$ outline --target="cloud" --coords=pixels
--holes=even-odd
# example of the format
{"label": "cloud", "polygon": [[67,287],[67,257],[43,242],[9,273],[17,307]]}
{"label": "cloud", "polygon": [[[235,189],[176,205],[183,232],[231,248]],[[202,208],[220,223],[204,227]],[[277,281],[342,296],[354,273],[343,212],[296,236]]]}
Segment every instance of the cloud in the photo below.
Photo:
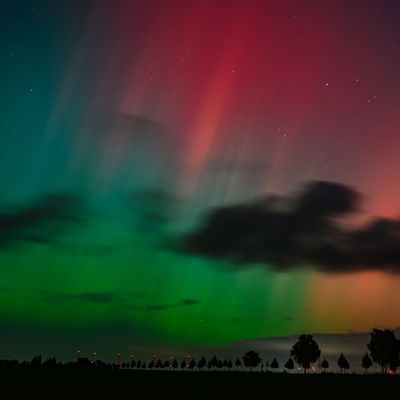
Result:
{"label": "cloud", "polygon": [[135,181],[135,186],[139,187],[150,183],[162,185],[179,171],[181,162],[177,154],[177,149],[181,148],[179,137],[161,122],[142,115],[133,115],[113,110],[104,109],[97,115],[92,124],[91,132],[83,138],[77,138],[82,144],[82,148],[89,168],[96,168],[103,167],[105,159],[107,163],[107,171],[109,175],[130,178],[133,172],[138,173],[138,177]]}
{"label": "cloud", "polygon": [[291,316],[284,316],[282,319],[285,321],[291,321],[295,319],[295,317]]}
{"label": "cloud", "polygon": [[133,298],[136,301],[144,296],[142,292],[129,292],[125,293],[109,292],[91,292],[87,292],[71,293],[52,293],[44,292],[44,299],[47,303],[51,303],[58,304],[56,303],[76,302],[97,303],[101,304],[104,303],[114,303],[122,306],[126,308],[131,310],[135,310],[139,308],[139,306],[131,303]]}
{"label": "cloud", "polygon": [[154,231],[164,227],[174,220],[183,204],[183,200],[162,189],[154,188],[146,188],[148,189],[139,190],[133,193],[130,197],[130,204],[133,208],[140,229],[147,231]]}
{"label": "cloud", "polygon": [[0,247],[14,245],[18,243],[27,242],[52,244],[55,243],[55,237],[59,235],[69,228],[77,225],[83,222],[82,213],[83,202],[79,197],[68,194],[54,194],[45,196],[29,205],[17,211],[0,212]]}
{"label": "cloud", "polygon": [[200,304],[200,301],[193,299],[181,299],[179,302],[171,304],[153,304],[147,305],[144,309],[146,310],[144,311],[154,312],[161,311],[169,309],[178,308],[188,306],[196,305]]}
{"label": "cloud", "polygon": [[84,292],[80,293],[63,293],[53,294],[45,296],[45,302],[55,304],[69,302],[75,302],[98,303],[110,303],[116,300],[117,296],[113,293],[91,292]]}
{"label": "cloud", "polygon": [[193,299],[183,299],[180,301],[180,305],[184,306],[185,305],[195,305],[201,303],[197,300]]}
{"label": "cloud", "polygon": [[354,228],[345,228],[342,222],[347,219],[352,220],[360,208],[361,195],[349,186],[331,182],[315,181],[307,184],[300,193],[290,197],[266,197],[253,202],[216,208],[207,215],[200,227],[184,236],[179,245],[179,249],[189,253],[230,262],[235,265],[244,266],[261,264],[279,271],[291,270],[297,268],[312,268],[320,272],[343,273],[364,270],[378,270],[390,273],[400,273],[400,220],[377,218],[366,225]]}
{"label": "cloud", "polygon": [[154,136],[158,137],[160,135],[165,134],[165,126],[158,121],[142,115],[134,115],[122,112],[111,110],[103,110],[95,124],[96,128],[96,135],[102,134],[105,135],[110,135],[110,131],[116,136],[127,136],[146,139],[147,140]]}
{"label": "cloud", "polygon": [[49,304],[78,303],[107,304],[112,304],[131,311],[137,311],[142,310],[150,312],[156,312],[176,308],[200,304],[200,301],[193,299],[186,298],[180,300],[175,303],[167,304],[162,303],[158,304],[151,304],[144,306],[138,304],[132,304],[132,299],[135,299],[136,303],[143,297],[141,292],[118,293],[116,292],[91,292],[69,293],[51,293],[45,292],[43,296],[44,301]]}

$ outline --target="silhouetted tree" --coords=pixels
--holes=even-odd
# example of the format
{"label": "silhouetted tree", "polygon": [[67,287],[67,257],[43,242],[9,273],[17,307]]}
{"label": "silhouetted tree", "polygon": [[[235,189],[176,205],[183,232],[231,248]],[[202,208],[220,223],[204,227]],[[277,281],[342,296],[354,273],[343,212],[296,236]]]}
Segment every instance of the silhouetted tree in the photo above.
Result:
{"label": "silhouetted tree", "polygon": [[130,368],[136,368],[136,362],[133,358],[130,363]]}
{"label": "silhouetted tree", "polygon": [[292,358],[290,356],[289,358],[285,364],[285,369],[289,370],[289,372],[294,369],[294,363]]}
{"label": "silhouetted tree", "polygon": [[142,369],[146,369],[146,364],[144,361],[142,364]]}
{"label": "silhouetted tree", "polygon": [[387,373],[388,369],[394,366],[398,367],[399,355],[399,344],[395,337],[395,333],[391,330],[386,330],[374,329],[370,334],[370,341],[367,345],[371,355],[372,360],[380,365],[383,374]]}
{"label": "silhouetted tree", "polygon": [[279,364],[276,358],[274,358],[270,365],[271,368],[275,370],[279,368]]}
{"label": "silhouetted tree", "polygon": [[210,361],[211,365],[211,367],[215,369],[216,368],[218,367],[218,360],[216,356],[214,355]]}
{"label": "silhouetted tree", "polygon": [[170,360],[166,360],[164,363],[164,368],[168,368],[172,367],[172,366],[169,361]]}
{"label": "silhouetted tree", "polygon": [[199,361],[197,364],[198,369],[201,370],[205,367],[207,363],[205,357],[203,356]]}
{"label": "silhouetted tree", "polygon": [[253,351],[249,351],[242,357],[244,366],[249,368],[251,373],[253,367],[254,368],[256,367],[260,364],[261,360],[261,357],[260,359],[259,354]]}
{"label": "silhouetted tree", "polygon": [[176,359],[174,359],[172,363],[172,365],[173,369],[177,369],[178,367],[178,363]]}
{"label": "silhouetted tree", "polygon": [[338,359],[337,363],[340,368],[341,373],[343,373],[344,370],[348,370],[350,367],[350,365],[348,361],[343,354],[344,353],[341,353]]}
{"label": "silhouetted tree", "polygon": [[223,368],[226,369],[228,368],[228,363],[227,359],[224,359],[223,364]]}
{"label": "silhouetted tree", "polygon": [[186,369],[187,366],[186,359],[183,359],[180,365],[181,370],[182,369]]}
{"label": "silhouetted tree", "polygon": [[94,367],[101,369],[110,368],[111,366],[112,365],[108,364],[101,360],[97,360],[95,364],[92,364],[92,366],[96,366]]}
{"label": "silhouetted tree", "polygon": [[207,363],[207,368],[209,372],[213,367],[211,360],[210,359]]}
{"label": "silhouetted tree", "polygon": [[373,363],[371,359],[368,354],[369,353],[365,353],[365,354],[362,359],[362,367],[367,375],[368,372],[368,370],[372,365]]}
{"label": "silhouetted tree", "polygon": [[327,371],[325,370],[329,368],[329,363],[325,357],[321,364],[321,366],[324,370],[325,373]]}
{"label": "silhouetted tree", "polygon": [[162,369],[164,368],[164,365],[162,361],[160,360],[162,359],[158,359],[156,363],[155,364],[155,368]]}
{"label": "silhouetted tree", "polygon": [[232,360],[230,358],[228,362],[228,367],[229,371],[231,371],[233,366]]}
{"label": "silhouetted tree", "polygon": [[319,359],[321,352],[317,343],[314,339],[312,335],[301,335],[298,340],[292,348],[290,354],[294,359],[298,365],[304,369],[304,374],[310,368],[311,364],[315,362]]}
{"label": "silhouetted tree", "polygon": [[54,357],[52,357],[47,359],[42,363],[42,367],[49,367],[53,368],[57,365],[56,358]]}
{"label": "silhouetted tree", "polygon": [[37,356],[33,357],[33,358],[30,363],[30,366],[33,367],[41,367],[42,363],[42,358],[40,354],[39,356]]}
{"label": "silhouetted tree", "polygon": [[137,363],[137,368],[141,369],[140,368],[142,367],[142,363],[139,359]]}
{"label": "silhouetted tree", "polygon": [[237,368],[238,369],[240,368],[242,364],[239,358],[238,357],[235,361],[235,365]]}

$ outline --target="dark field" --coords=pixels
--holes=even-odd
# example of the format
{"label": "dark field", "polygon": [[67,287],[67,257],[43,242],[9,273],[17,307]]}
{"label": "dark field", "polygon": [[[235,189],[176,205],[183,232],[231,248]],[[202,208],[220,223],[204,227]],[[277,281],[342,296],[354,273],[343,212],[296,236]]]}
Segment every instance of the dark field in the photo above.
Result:
{"label": "dark field", "polygon": [[336,399],[377,399],[388,395],[395,400],[400,394],[400,376],[362,375],[339,375],[329,374],[311,375],[270,373],[222,372],[173,372],[117,370],[71,370],[67,369],[45,370],[26,369],[22,370],[1,370],[1,386],[8,394],[11,389],[15,399],[27,394],[54,398],[67,396],[71,398],[94,397],[118,397],[122,396],[127,399],[139,398],[148,399],[236,398],[247,399],[297,399],[301,398]]}

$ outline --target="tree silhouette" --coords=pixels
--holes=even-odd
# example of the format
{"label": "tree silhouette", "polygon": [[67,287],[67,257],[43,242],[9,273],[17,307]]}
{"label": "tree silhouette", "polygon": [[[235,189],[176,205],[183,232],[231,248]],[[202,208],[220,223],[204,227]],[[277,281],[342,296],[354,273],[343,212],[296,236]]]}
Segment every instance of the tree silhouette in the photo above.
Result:
{"label": "tree silhouette", "polygon": [[54,368],[57,364],[56,359],[55,357],[51,357],[47,359],[42,363],[42,367],[47,367]]}
{"label": "tree silhouette", "polygon": [[158,359],[156,363],[155,364],[155,368],[159,369],[163,369],[164,367],[164,365],[162,361],[160,360],[162,359]]}
{"label": "tree silhouette", "polygon": [[294,363],[292,358],[290,356],[289,358],[285,364],[284,368],[288,370],[289,370],[289,372],[294,369]]}
{"label": "tree silhouette", "polygon": [[260,359],[259,354],[253,351],[249,351],[242,357],[244,366],[249,368],[251,373],[253,368],[257,367],[260,363],[261,361],[261,357]]}
{"label": "tree silhouette", "polygon": [[210,361],[211,368],[215,368],[214,369],[218,367],[219,361],[215,355],[214,355]]}
{"label": "tree silhouette", "polygon": [[172,367],[173,369],[177,369],[178,367],[178,363],[176,359],[174,359],[172,363]]}
{"label": "tree silhouette", "polygon": [[321,364],[321,366],[324,370],[325,373],[326,371],[329,367],[329,363],[325,357]]}
{"label": "tree silhouette", "polygon": [[84,357],[79,357],[77,360],[76,365],[79,367],[89,367],[93,366],[93,365],[89,359],[90,358]]}
{"label": "tree silhouette", "polygon": [[337,363],[340,368],[341,373],[345,372],[344,371],[344,370],[348,370],[350,367],[350,365],[348,361],[345,356],[341,353],[338,359]]}
{"label": "tree silhouette", "polygon": [[229,359],[228,363],[227,367],[228,366],[229,371],[231,371],[233,366],[233,364],[231,359]]}
{"label": "tree silhouette", "polygon": [[142,367],[142,363],[141,360],[138,360],[137,364],[137,368],[140,369]]}
{"label": "tree silhouette", "polygon": [[188,368],[192,370],[195,368],[196,364],[196,362],[194,358],[192,358],[188,365]]}
{"label": "tree silhouette", "polygon": [[321,352],[317,343],[314,339],[312,335],[301,335],[298,340],[292,348],[290,354],[296,362],[300,367],[304,368],[304,374],[310,367],[311,363],[315,362],[319,359]]}
{"label": "tree silhouette", "polygon": [[372,360],[380,365],[383,374],[387,373],[389,368],[397,367],[399,359],[399,343],[395,337],[395,333],[391,330],[386,330],[374,329],[370,334],[370,341],[367,345],[371,355]]}
{"label": "tree silhouette", "polygon": [[40,354],[39,356],[37,356],[33,357],[33,358],[30,363],[30,366],[33,367],[41,367],[42,363],[42,358]]}
{"label": "tree silhouette", "polygon": [[136,368],[136,363],[134,359],[132,359],[130,363],[130,368]]}
{"label": "tree silhouette", "polygon": [[235,361],[235,366],[238,368],[236,369],[240,369],[240,368],[242,364],[239,358],[238,357]]}
{"label": "tree silhouette", "polygon": [[180,365],[181,370],[182,369],[186,369],[187,367],[186,359],[183,359]]}
{"label": "tree silhouette", "polygon": [[372,366],[373,363],[371,359],[368,354],[369,353],[365,353],[365,354],[362,359],[362,368],[364,368],[366,374],[368,373],[368,369]]}
{"label": "tree silhouette", "polygon": [[146,364],[144,361],[142,364],[142,369],[146,369]]}
{"label": "tree silhouette", "polygon": [[274,358],[270,365],[271,368],[275,370],[279,368],[279,364],[276,358]]}
{"label": "tree silhouette", "polygon": [[198,369],[201,370],[205,367],[207,363],[205,357],[203,356],[199,361],[197,364]]}

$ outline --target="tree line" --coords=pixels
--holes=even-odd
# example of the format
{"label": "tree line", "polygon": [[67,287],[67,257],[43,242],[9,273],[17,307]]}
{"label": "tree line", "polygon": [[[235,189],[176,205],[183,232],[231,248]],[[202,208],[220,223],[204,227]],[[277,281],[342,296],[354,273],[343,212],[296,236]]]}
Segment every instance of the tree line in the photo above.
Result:
{"label": "tree line", "polygon": [[[128,362],[120,362],[120,352],[115,363],[109,363],[95,359],[96,352],[92,354],[92,359],[78,356],[76,360],[65,363],[58,362],[54,356],[43,361],[41,356],[36,356],[30,361],[0,360],[0,367],[12,368],[17,367],[42,368],[69,367],[103,368],[116,369],[131,369],[142,370],[147,369],[170,370],[185,370],[230,371],[234,370],[239,371],[245,370],[252,371],[257,368],[261,371],[278,371],[280,367],[278,360],[274,358],[271,362],[263,361],[258,353],[252,350],[245,353],[241,359],[237,357],[234,362],[230,359],[221,360],[215,356],[208,360],[203,356],[197,361],[189,355],[180,362],[172,356],[168,360],[163,360],[154,355],[150,361],[135,360],[132,354]],[[373,329],[370,333],[370,339],[367,345],[368,350],[360,361],[365,374],[374,362],[380,366],[382,374],[394,374],[400,365],[400,340],[396,339],[394,330]],[[318,362],[318,368],[326,373],[331,366],[326,358],[321,359],[321,351],[318,344],[312,335],[302,334],[291,349],[289,357],[283,366],[283,371],[289,373],[295,369],[295,364],[305,373],[310,370],[317,373],[317,369],[313,365]],[[342,352],[336,361],[341,373],[345,372],[350,369],[350,363]]]}

